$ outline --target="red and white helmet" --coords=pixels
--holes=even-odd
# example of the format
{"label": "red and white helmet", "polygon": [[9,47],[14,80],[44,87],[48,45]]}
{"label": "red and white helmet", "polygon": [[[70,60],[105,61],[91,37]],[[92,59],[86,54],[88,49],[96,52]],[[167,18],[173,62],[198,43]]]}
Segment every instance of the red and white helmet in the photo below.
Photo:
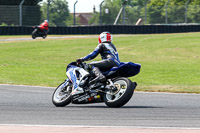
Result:
{"label": "red and white helmet", "polygon": [[107,42],[112,42],[112,35],[108,32],[102,32],[99,37],[99,38],[98,42],[100,43]]}

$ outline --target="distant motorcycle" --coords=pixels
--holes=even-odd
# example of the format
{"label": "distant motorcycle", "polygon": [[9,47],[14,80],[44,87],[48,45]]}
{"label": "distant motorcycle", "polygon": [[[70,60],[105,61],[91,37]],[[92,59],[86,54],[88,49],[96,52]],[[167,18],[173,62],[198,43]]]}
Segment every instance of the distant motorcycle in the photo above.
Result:
{"label": "distant motorcycle", "polygon": [[42,37],[44,40],[47,36],[47,32],[46,34],[43,30],[42,32],[38,26],[33,26],[34,30],[32,33],[32,38],[35,39],[37,37]]}
{"label": "distant motorcycle", "polygon": [[[137,75],[140,71],[141,64],[138,64],[130,62],[121,62],[119,67],[114,67],[108,71],[103,73],[106,77],[107,81],[90,85],[89,82],[96,77],[88,72],[88,64],[82,62],[78,66],[76,62],[72,62],[67,66],[67,70],[66,73],[68,78],[62,83],[57,87],[53,94],[52,99],[53,104],[58,107],[62,107],[67,105],[71,103],[74,104],[83,104],[94,103],[105,102],[105,104],[109,107],[121,107],[127,103],[131,98],[137,85],[137,83],[130,80],[126,77],[129,77]],[[73,91],[71,90],[77,89],[75,88],[79,87],[83,88],[84,92],[80,94]]]}

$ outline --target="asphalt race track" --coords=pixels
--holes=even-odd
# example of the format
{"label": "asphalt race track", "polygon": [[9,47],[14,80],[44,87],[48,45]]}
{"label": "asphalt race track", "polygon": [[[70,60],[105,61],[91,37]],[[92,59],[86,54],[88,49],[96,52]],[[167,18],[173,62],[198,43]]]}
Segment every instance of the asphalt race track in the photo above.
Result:
{"label": "asphalt race track", "polygon": [[[11,85],[0,85],[0,133],[67,133],[86,133],[90,132],[101,133],[120,133],[124,132],[129,133],[200,133],[200,94],[183,94],[161,93],[151,93],[135,92],[131,100],[122,108],[109,108],[103,103],[98,104],[76,105],[71,104],[68,106],[60,108],[54,106],[51,101],[51,98],[55,88]],[[13,41],[29,41],[42,40],[42,38],[33,39],[31,38],[22,38],[0,39],[0,42]],[[78,38],[93,37],[97,38],[97,36],[73,36],[53,37],[51,36],[46,39],[57,39],[64,38],[69,39]],[[114,35],[117,36],[127,36],[125,35]]]}
{"label": "asphalt race track", "polygon": [[[52,36],[48,36],[45,40],[53,39],[69,39],[84,38],[98,38],[98,35],[75,35],[71,36],[73,35],[69,36],[56,36],[50,35]],[[31,41],[40,40],[44,40],[42,37],[37,37],[36,39],[32,39],[31,36],[30,37],[22,38],[14,38],[0,39],[0,42],[4,42],[17,41]],[[121,35],[114,35],[117,36],[130,36],[128,35],[123,35],[119,34]]]}
{"label": "asphalt race track", "polygon": [[[25,37],[27,38],[16,38],[4,39],[0,39],[0,42],[15,41],[28,41],[41,40],[45,40],[41,37],[37,37],[36,39],[32,39],[31,36],[29,38]],[[82,36],[78,35],[80,36],[58,36],[60,37],[50,36],[49,38],[49,36],[45,39],[66,39],[81,38],[88,38],[89,36]],[[97,39],[97,36],[90,36],[91,37],[96,37]]]}
{"label": "asphalt race track", "polygon": [[159,93],[151,93],[135,92],[131,100],[124,107],[120,108],[108,108],[104,103],[96,104],[74,105],[70,104],[69,106],[63,107],[56,107],[52,104],[51,100],[52,94],[55,88],[41,87],[20,86],[10,85],[0,85],[0,124],[17,124],[40,125],[53,125],[94,126],[118,126],[141,127],[164,127],[195,128],[200,128],[200,94],[181,94]]}

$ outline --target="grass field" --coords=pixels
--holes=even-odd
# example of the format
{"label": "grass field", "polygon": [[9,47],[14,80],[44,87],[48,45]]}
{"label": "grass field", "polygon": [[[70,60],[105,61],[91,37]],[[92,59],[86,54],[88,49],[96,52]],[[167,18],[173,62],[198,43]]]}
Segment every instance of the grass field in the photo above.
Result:
{"label": "grass field", "polygon": [[[170,34],[136,35],[118,36],[114,35],[114,39],[113,43],[117,46],[121,62],[131,61],[142,65],[141,72],[136,76],[129,79],[138,83],[137,91],[150,91],[175,92],[200,93],[200,33],[185,33],[183,34]],[[68,63],[86,55],[92,51],[93,51],[97,44],[97,37],[82,38],[52,39],[48,36],[45,40],[40,39],[21,41],[0,41],[0,84],[19,84],[28,85],[51,86],[55,87],[61,83],[66,78],[65,69]],[[0,39],[13,38],[25,38],[29,36],[0,36]],[[99,56],[94,60],[100,60],[100,56]]]}

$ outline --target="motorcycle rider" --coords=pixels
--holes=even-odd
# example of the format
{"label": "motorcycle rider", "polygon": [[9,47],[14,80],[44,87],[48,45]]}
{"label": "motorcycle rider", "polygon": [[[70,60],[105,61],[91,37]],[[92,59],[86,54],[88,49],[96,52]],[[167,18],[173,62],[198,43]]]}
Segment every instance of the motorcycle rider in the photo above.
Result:
{"label": "motorcycle rider", "polygon": [[107,71],[113,67],[121,65],[120,64],[120,62],[117,50],[113,43],[112,42],[113,38],[111,34],[112,33],[107,32],[103,32],[99,35],[98,44],[98,45],[93,52],[92,52],[86,56],[80,59],[76,59],[78,60],[76,61],[78,64],[83,61],[88,61],[93,59],[96,57],[100,54],[102,59],[101,61],[94,61],[90,63],[89,64],[89,65],[92,70],[91,72],[96,76],[89,84],[94,84],[98,82],[102,82],[106,81],[106,77],[103,75],[101,71]]}
{"label": "motorcycle rider", "polygon": [[46,36],[48,32],[48,20],[44,20],[44,21],[41,25],[40,23],[39,29],[42,33],[43,31]]}

